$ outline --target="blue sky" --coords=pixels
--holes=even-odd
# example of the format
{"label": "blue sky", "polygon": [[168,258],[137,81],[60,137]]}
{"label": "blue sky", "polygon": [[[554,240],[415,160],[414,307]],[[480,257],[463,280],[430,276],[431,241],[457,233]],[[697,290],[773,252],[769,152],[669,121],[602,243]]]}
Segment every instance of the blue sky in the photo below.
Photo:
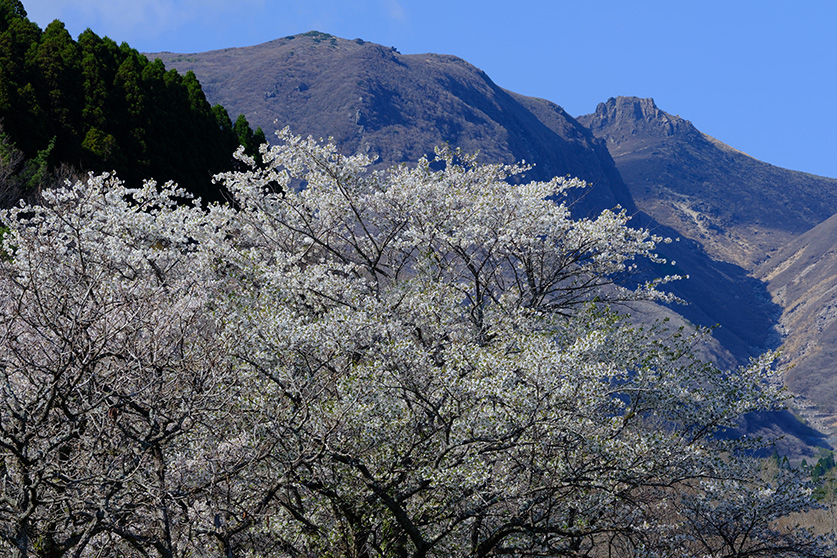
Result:
{"label": "blue sky", "polygon": [[143,51],[199,52],[214,49],[255,44],[315,29],[349,39],[358,38],[395,47],[403,54],[432,52],[457,55],[485,71],[500,87],[554,101],[575,116],[595,111],[596,104],[616,95],[653,97],[661,109],[691,120],[699,129],[759,159],[779,166],[837,178],[837,0],[703,0],[699,2],[627,0],[484,0],[480,1],[428,0],[23,0],[30,17],[43,27],[55,18],[63,20],[74,37],[86,28]]}

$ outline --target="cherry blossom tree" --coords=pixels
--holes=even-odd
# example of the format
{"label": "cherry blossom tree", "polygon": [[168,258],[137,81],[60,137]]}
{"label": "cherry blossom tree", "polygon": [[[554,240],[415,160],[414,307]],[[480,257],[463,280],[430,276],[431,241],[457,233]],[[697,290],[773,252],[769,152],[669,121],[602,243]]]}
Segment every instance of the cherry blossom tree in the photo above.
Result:
{"label": "cherry blossom tree", "polygon": [[43,206],[24,205],[0,216],[10,230],[3,239],[0,431],[0,541],[19,556],[821,556],[829,555],[829,544],[802,531],[778,531],[774,521],[811,506],[810,487],[789,472],[781,479],[762,480],[752,458],[753,441],[719,436],[744,413],[781,406],[770,354],[734,372],[719,370],[693,353],[702,332],[671,331],[664,323],[638,327],[617,312],[621,303],[674,300],[661,286],[675,277],[632,284],[638,259],[662,261],[653,250],[664,239],[628,226],[629,216],[617,209],[586,219],[573,219],[565,201],[568,190],[584,184],[571,178],[525,183],[525,167],[479,164],[474,157],[446,147],[413,165],[373,172],[368,157],[341,155],[333,146],[282,132],[275,147],[263,146],[260,164],[239,153],[248,170],[218,176],[232,202],[203,209],[171,185],[131,189],[106,176],[47,193]]}
{"label": "cherry blossom tree", "polygon": [[202,212],[195,206],[176,206],[172,196],[182,193],[167,187],[159,194],[152,182],[140,190],[129,190],[113,179],[97,177],[71,188],[44,191],[44,206],[22,206],[3,213],[2,220],[12,228],[4,237],[4,260],[0,277],[0,390],[0,451],[4,460],[0,488],[0,537],[20,556],[86,555],[85,550],[118,548],[155,549],[162,556],[173,556],[178,536],[177,508],[191,489],[171,477],[171,465],[213,438],[209,420],[224,414],[234,371],[217,348],[217,329],[212,317],[206,311],[208,287],[189,241],[192,227],[201,227]]}

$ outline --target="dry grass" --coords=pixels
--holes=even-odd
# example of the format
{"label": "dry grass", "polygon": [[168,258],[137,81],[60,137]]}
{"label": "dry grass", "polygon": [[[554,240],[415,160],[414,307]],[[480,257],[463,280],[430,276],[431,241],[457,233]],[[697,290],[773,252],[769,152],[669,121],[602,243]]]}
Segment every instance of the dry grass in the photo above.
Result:
{"label": "dry grass", "polygon": [[792,514],[778,521],[778,525],[780,529],[786,530],[802,528],[806,528],[817,535],[826,535],[837,534],[837,506],[833,503],[822,509],[813,510],[803,513]]}

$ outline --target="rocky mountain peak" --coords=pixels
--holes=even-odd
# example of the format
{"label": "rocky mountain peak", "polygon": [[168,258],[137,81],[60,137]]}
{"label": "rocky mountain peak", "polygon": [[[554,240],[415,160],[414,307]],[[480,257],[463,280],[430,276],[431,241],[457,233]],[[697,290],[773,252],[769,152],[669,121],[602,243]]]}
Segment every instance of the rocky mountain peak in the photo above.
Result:
{"label": "rocky mountain peak", "polygon": [[598,104],[595,115],[602,118],[603,120],[632,118],[635,120],[652,120],[666,114],[658,108],[653,98],[626,97],[620,96],[610,98],[606,101]]}
{"label": "rocky mountain peak", "polygon": [[751,270],[771,252],[837,212],[837,181],[775,167],[752,158],[701,132],[689,121],[659,109],[653,100],[634,97],[616,97],[599,104],[595,113],[578,117],[578,121],[588,127],[596,137],[605,140],[608,149],[639,208],[661,223],[700,243],[713,257],[740,265]]}
{"label": "rocky mountain peak", "polygon": [[677,116],[669,114],[659,109],[652,98],[626,97],[610,97],[606,102],[598,104],[595,113],[579,117],[579,121],[600,137],[606,135],[609,142],[617,146],[628,141],[633,143],[644,138],[655,138],[668,137],[681,134],[699,133],[689,121]]}

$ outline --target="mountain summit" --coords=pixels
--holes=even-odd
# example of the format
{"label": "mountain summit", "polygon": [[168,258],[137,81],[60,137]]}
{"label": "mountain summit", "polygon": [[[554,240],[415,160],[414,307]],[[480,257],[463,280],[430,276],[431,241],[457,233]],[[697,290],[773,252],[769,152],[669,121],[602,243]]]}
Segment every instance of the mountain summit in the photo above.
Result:
{"label": "mountain summit", "polygon": [[599,104],[594,114],[578,117],[579,121],[604,140],[638,206],[657,220],[700,242],[713,257],[735,263],[751,270],[769,253],[837,212],[837,180],[779,168],[757,160],[700,131],[689,121],[659,109],[653,100],[634,97],[616,97]]}
{"label": "mountain summit", "polygon": [[658,108],[652,98],[618,97],[609,99],[604,103],[599,103],[594,115],[588,115],[580,118],[599,135],[606,135],[611,153],[620,155],[640,148],[659,139],[682,134],[687,135],[699,133],[690,121],[669,114]]}
{"label": "mountain summit", "polygon": [[633,202],[604,144],[554,103],[512,93],[496,85],[486,74],[458,57],[434,54],[401,55],[396,49],[359,40],[348,40],[314,31],[244,48],[234,48],[194,54],[154,53],[146,56],[162,59],[166,66],[196,73],[210,102],[223,104],[232,114],[244,113],[250,122],[268,131],[289,126],[294,133],[331,138],[345,152],[367,152],[386,164],[414,161],[447,142],[468,152],[479,152],[482,161],[511,163],[523,160],[538,164],[526,177],[530,179],[549,179],[557,175],[575,175],[593,184],[590,194],[584,197],[578,210],[583,214],[619,205],[634,212]]}

